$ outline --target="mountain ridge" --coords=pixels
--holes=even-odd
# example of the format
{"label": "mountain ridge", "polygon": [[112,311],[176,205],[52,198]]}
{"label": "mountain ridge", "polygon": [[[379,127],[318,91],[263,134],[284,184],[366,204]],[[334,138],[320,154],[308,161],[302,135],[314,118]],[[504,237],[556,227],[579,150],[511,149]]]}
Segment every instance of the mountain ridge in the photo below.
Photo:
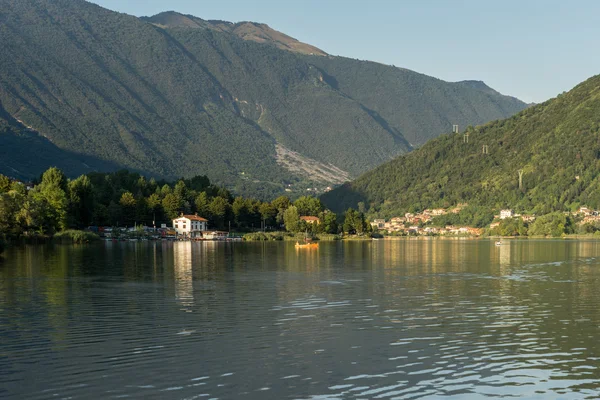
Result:
{"label": "mountain ridge", "polygon": [[148,17],[142,17],[141,19],[164,28],[184,28],[211,29],[232,34],[244,40],[248,40],[260,43],[270,43],[280,49],[295,52],[302,54],[324,56],[328,54],[316,47],[306,43],[301,42],[294,38],[272,28],[267,24],[248,21],[241,21],[236,23],[220,20],[204,20],[196,16],[183,14],[173,11],[167,11]]}
{"label": "mountain ridge", "polygon": [[447,207],[465,203],[497,209],[504,208],[541,215],[556,211],[574,210],[581,204],[600,209],[600,92],[600,74],[578,85],[570,91],[545,102],[529,108],[509,118],[470,128],[460,134],[446,134],[432,140],[412,153],[399,157],[322,196],[323,203],[338,212],[349,207],[357,208],[359,203],[373,216],[390,217],[427,208]]}
{"label": "mountain ridge", "polygon": [[[202,175],[241,194],[270,197],[290,189],[296,193],[337,182],[324,182],[322,178],[336,170],[341,176],[355,176],[446,131],[455,123],[466,126],[510,115],[525,107],[524,103],[407,70],[342,57],[303,55],[213,29],[164,28],[130,15],[117,13],[81,0],[30,0],[19,2],[0,0],[0,86],[0,102],[7,113],[37,131],[52,147],[80,158],[99,161],[88,165],[118,166],[161,178]],[[297,168],[277,160],[278,147],[288,154],[299,154],[304,164],[329,171],[317,177],[307,168]],[[47,161],[32,159],[28,168],[17,168],[24,178],[36,176],[48,167]],[[10,165],[21,165],[25,148],[5,155],[0,172],[10,171]],[[0,147],[15,136],[0,134]],[[80,169],[63,168],[67,174],[81,174]]]}

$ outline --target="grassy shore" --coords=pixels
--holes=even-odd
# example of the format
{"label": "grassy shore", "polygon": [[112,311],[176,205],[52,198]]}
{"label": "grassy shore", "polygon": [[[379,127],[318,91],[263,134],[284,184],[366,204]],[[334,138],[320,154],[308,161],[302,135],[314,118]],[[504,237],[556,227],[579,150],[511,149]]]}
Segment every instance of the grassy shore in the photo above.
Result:
{"label": "grassy shore", "polygon": [[[302,241],[305,237],[305,233],[299,233],[295,234],[287,232],[255,232],[251,233],[248,233],[243,236],[243,241]],[[340,240],[342,236],[330,234],[318,234],[312,237],[314,240],[325,241],[329,241]]]}
{"label": "grassy shore", "polygon": [[[254,232],[243,235],[243,240],[248,241],[302,241],[306,238],[304,233],[294,233],[278,231],[279,232]],[[312,236],[312,240],[325,241],[352,240],[372,240],[372,238],[383,238],[383,235],[374,234],[356,235],[350,235],[332,234],[320,233]]]}
{"label": "grassy shore", "polygon": [[53,241],[60,243],[70,244],[69,243],[75,244],[79,244],[88,243],[100,240],[99,236],[92,232],[83,231],[77,230],[69,230],[60,232],[53,236]]}

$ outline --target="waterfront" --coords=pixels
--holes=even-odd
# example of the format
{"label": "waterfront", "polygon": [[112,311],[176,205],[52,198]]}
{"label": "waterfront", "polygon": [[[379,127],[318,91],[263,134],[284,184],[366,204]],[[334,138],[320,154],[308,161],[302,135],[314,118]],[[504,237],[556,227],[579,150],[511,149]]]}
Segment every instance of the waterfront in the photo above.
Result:
{"label": "waterfront", "polygon": [[293,243],[158,242],[102,243],[86,246],[31,246],[7,249],[0,259],[0,397],[12,399],[81,398],[232,399],[444,398],[465,399],[505,396],[528,398],[597,398],[600,388],[598,329],[600,325],[600,242],[579,240],[507,240],[500,247],[487,240],[453,239],[409,239],[321,243],[318,250],[296,250]]}

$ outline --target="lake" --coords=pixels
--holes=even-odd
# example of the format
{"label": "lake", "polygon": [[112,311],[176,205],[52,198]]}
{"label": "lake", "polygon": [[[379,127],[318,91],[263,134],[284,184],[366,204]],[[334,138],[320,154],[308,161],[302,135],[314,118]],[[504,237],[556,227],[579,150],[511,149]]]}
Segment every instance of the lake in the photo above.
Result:
{"label": "lake", "polygon": [[579,399],[600,397],[600,242],[577,240],[506,240],[499,246],[488,240],[450,239],[419,239],[320,243],[319,250],[295,249],[293,243],[146,242],[102,243],[85,246],[30,246],[8,249],[0,258],[0,399],[98,399],[121,398],[172,399],[474,399],[501,397],[536,399]]}

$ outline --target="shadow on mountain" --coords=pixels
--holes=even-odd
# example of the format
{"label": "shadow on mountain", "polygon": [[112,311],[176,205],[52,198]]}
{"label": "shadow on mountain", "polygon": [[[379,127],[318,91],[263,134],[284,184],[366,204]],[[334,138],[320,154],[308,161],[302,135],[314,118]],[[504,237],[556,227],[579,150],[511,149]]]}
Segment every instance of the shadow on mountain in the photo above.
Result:
{"label": "shadow on mountain", "polygon": [[119,170],[124,167],[115,163],[104,161],[97,158],[68,151],[59,148],[48,140],[34,132],[25,131],[17,132],[10,129],[0,133],[0,173],[17,179],[28,180],[39,177],[48,167],[58,167],[68,176],[75,176],[96,171],[106,172]]}
{"label": "shadow on mountain", "polygon": [[362,202],[365,203],[367,202],[366,196],[352,188],[351,182],[348,182],[337,188],[332,192],[324,193],[320,198],[324,205],[329,209],[339,214],[344,212],[350,208],[356,208],[358,203]]}

